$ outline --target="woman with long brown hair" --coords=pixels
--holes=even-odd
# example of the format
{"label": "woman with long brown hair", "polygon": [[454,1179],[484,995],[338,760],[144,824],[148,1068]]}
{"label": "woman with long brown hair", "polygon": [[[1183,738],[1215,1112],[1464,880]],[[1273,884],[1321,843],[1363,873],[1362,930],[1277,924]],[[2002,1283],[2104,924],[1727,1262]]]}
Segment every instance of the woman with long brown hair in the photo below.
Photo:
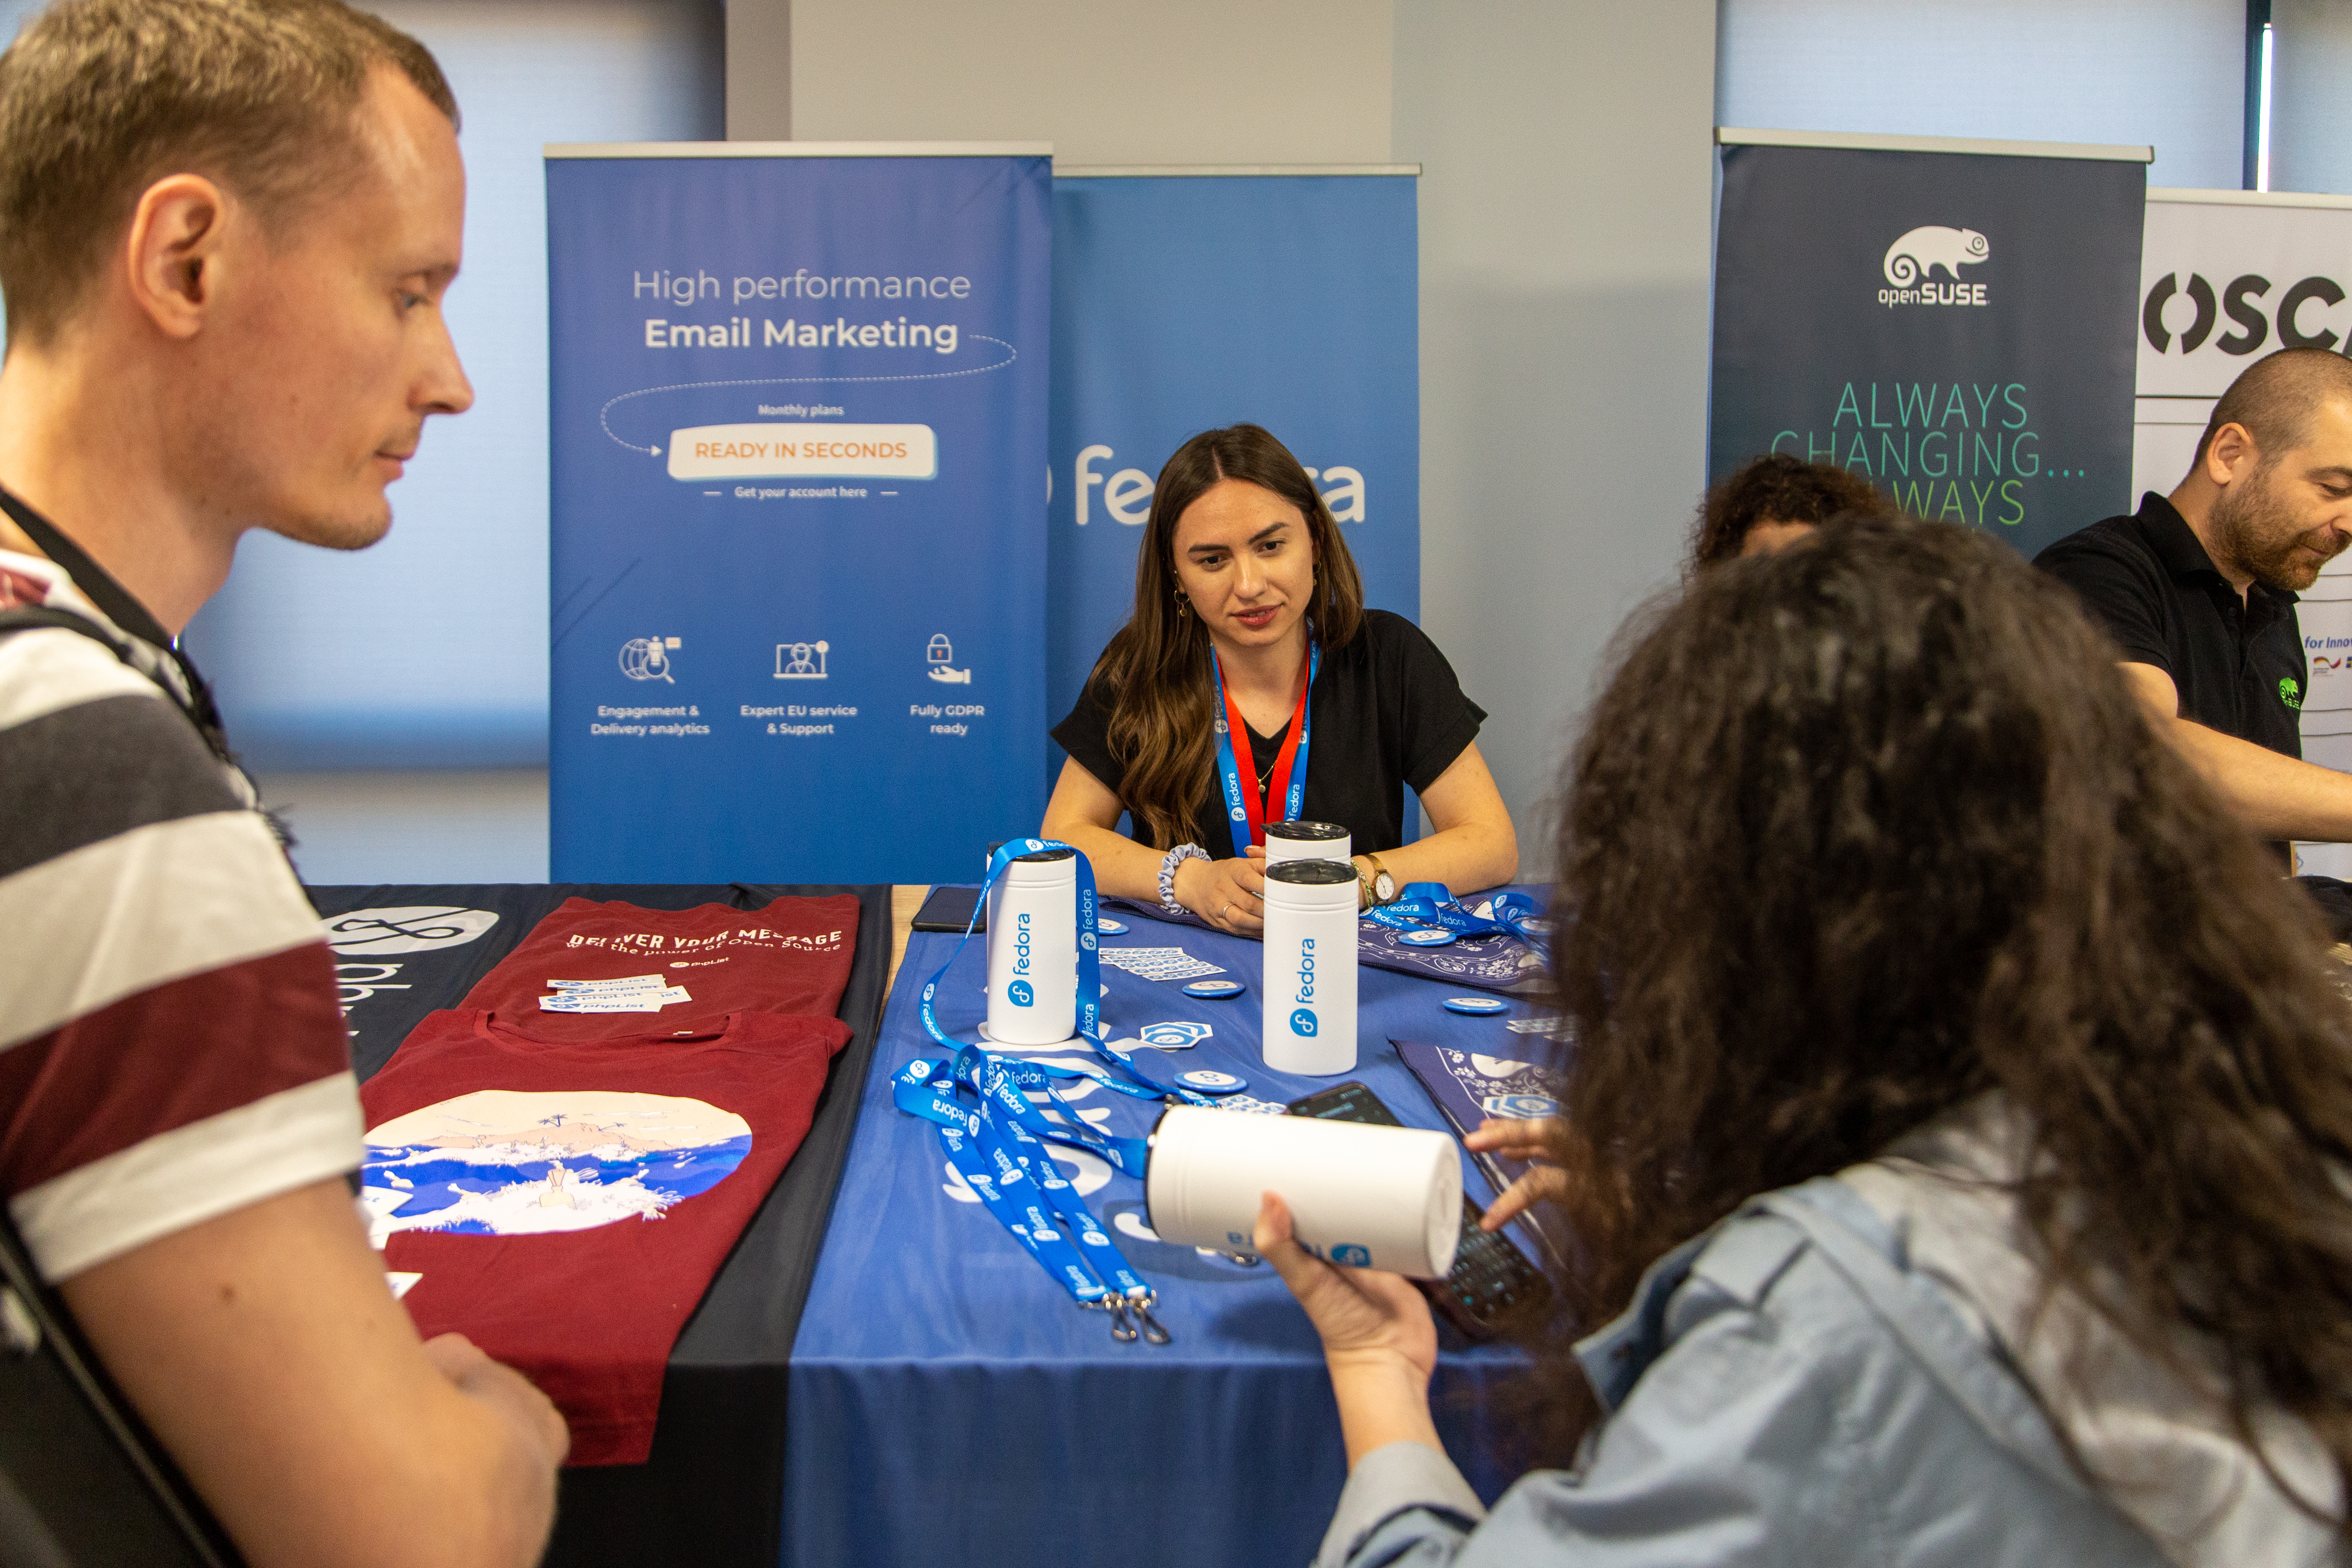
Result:
{"label": "woman with long brown hair", "polygon": [[[1358,571],[1328,507],[1294,456],[1264,428],[1244,424],[1192,437],[1170,458],[1158,478],[1138,560],[1134,612],[1100,657],[1075,710],[1052,733],[1069,756],[1046,810],[1043,831],[1086,852],[1104,891],[1192,912],[1224,931],[1261,931],[1265,823],[1295,818],[1334,823],[1350,831],[1364,903],[1389,901],[1410,882],[1440,882],[1457,892],[1496,886],[1515,875],[1518,850],[1508,815],[1474,741],[1485,713],[1465,697],[1444,655],[1407,619],[1364,606]],[[1405,846],[1402,791],[1418,794],[1433,832]],[[1116,831],[1123,813],[1132,820],[1133,839]]]}
{"label": "woman with long brown hair", "polygon": [[1837,521],[1796,548],[1714,568],[1631,646],[1572,760],[1559,831],[1556,997],[1571,1035],[1561,1119],[1542,1130],[1582,1267],[1564,1284],[1571,1320],[1538,1350],[1537,1425],[1577,1468],[1531,1471],[1486,1512],[1444,1457],[1426,1405],[1435,1346],[1422,1298],[1395,1277],[1334,1268],[1302,1253],[1271,1196],[1257,1237],[1322,1332],[1352,1466],[1325,1563],[2335,1563],[2346,1561],[2346,1473],[2352,1448],[2352,1021],[2320,926],[2216,796],[2149,725],[2070,594],[1981,533],[1864,520]]}

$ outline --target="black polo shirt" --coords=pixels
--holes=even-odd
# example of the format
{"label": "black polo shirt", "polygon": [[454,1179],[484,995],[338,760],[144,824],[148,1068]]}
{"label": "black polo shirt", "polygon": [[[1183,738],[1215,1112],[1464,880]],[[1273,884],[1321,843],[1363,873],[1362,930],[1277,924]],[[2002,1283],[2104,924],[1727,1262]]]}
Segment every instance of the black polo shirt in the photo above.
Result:
{"label": "black polo shirt", "polygon": [[2058,541],[2038,555],[2035,564],[2073,586],[2119,647],[2123,659],[2165,669],[2178,689],[2180,717],[2300,760],[2299,710],[2309,676],[2293,593],[2252,584],[2242,603],[2179,512],[2164,498],[2149,491],[2136,515],[2106,519]]}

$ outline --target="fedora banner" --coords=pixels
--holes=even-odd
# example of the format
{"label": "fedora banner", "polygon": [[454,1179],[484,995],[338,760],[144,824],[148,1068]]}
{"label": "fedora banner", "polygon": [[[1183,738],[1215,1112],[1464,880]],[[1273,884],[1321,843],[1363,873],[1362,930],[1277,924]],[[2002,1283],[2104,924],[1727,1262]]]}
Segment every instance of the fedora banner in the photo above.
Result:
{"label": "fedora banner", "polygon": [[1714,480],[1767,451],[1838,466],[1877,486],[1912,514],[1988,530],[2030,556],[2059,537],[2132,506],[2134,346],[2147,149],[1823,137],[1851,145],[1781,145],[1775,133],[1722,131],[1708,468]]}
{"label": "fedora banner", "polygon": [[[1418,621],[1421,603],[1416,170],[1394,165],[1289,173],[1057,173],[1054,191],[1054,371],[1048,430],[1052,464],[1046,636],[1046,709],[1055,721],[1071,710],[1100,651],[1131,613],[1138,552],[1160,468],[1194,433],[1246,420],[1265,426],[1290,447],[1327,501],[1361,574],[1367,603]],[[1048,744],[1047,766],[1058,771],[1062,755]]]}

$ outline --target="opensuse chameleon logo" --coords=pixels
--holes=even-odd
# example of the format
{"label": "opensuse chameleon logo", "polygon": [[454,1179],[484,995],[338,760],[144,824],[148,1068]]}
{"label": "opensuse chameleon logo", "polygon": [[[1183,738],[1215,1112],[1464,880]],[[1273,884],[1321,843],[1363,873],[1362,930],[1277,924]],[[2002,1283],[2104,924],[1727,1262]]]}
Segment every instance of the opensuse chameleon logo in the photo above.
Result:
{"label": "opensuse chameleon logo", "polygon": [[[1983,306],[1990,302],[1985,284],[1961,281],[1960,268],[1983,263],[1990,258],[1990,241],[1984,234],[1969,228],[1922,225],[1905,233],[1893,242],[1884,255],[1881,271],[1888,287],[1878,289],[1877,299],[1882,305]],[[1933,281],[1933,275],[1940,269],[1950,281],[1945,284]]]}

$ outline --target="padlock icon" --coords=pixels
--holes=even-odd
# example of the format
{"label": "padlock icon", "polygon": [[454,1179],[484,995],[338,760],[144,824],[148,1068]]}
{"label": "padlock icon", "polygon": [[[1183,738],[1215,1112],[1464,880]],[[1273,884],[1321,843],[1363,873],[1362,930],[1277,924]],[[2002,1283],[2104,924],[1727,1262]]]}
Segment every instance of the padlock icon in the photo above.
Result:
{"label": "padlock icon", "polygon": [[930,637],[927,648],[927,660],[933,664],[945,665],[950,662],[953,657],[951,645],[945,634],[935,634]]}

